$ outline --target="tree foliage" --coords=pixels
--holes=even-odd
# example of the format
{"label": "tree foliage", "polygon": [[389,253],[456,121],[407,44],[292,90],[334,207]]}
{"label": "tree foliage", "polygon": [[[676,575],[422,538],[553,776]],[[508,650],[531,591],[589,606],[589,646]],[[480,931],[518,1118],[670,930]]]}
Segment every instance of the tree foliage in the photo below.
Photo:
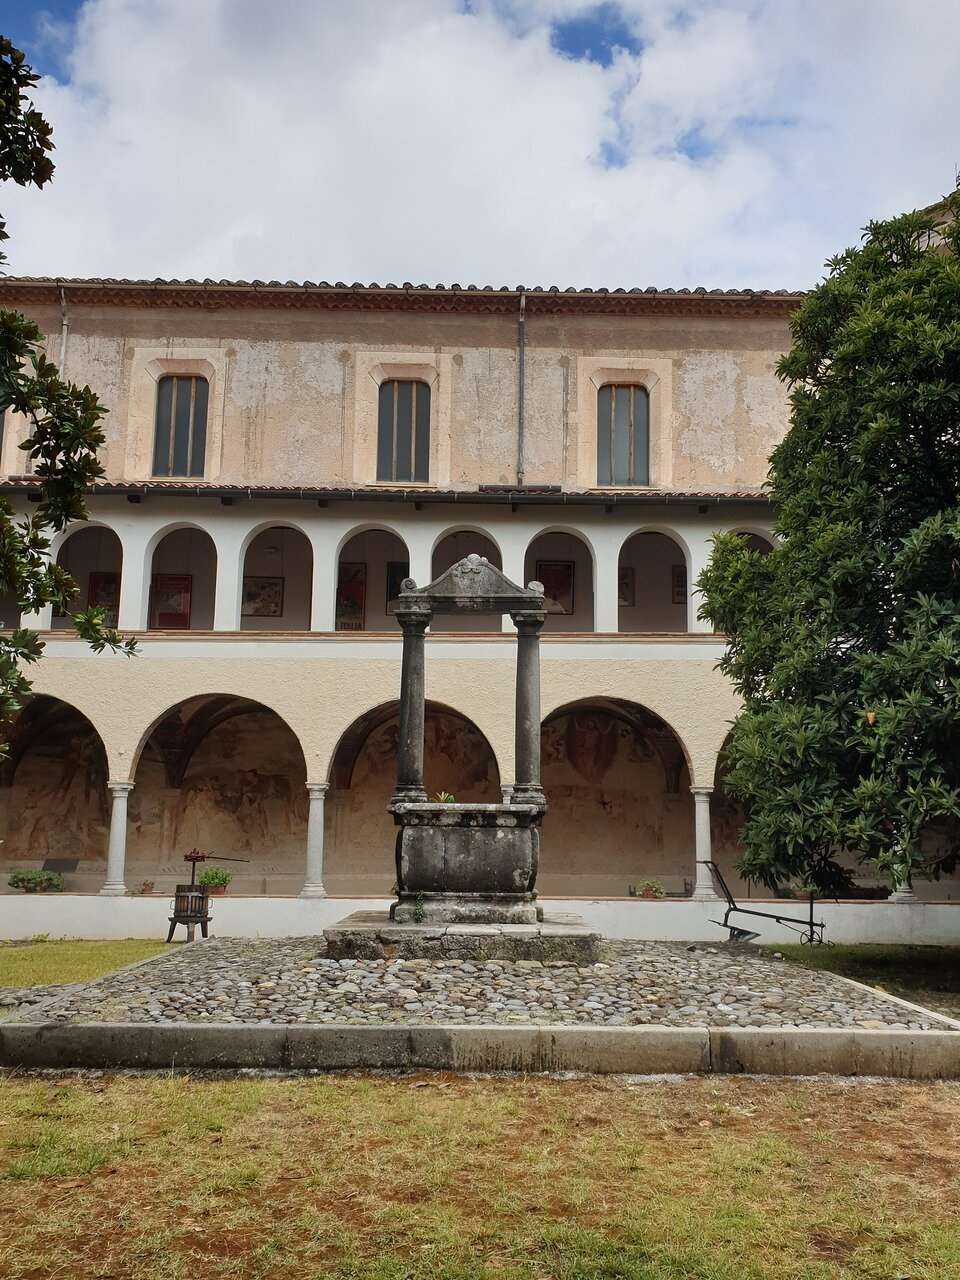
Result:
{"label": "tree foliage", "polygon": [[745,808],[741,872],[771,888],[795,877],[829,894],[849,885],[848,866],[867,862],[896,886],[954,868],[960,848],[960,194],[946,198],[938,217],[918,212],[868,226],[862,244],[829,262],[827,278],[807,296],[791,320],[793,344],[777,370],[790,387],[791,429],[772,455],[768,486],[775,509],[777,545],[761,556],[735,534],[720,535],[699,584],[705,601],[700,612],[729,637],[722,665],[744,700],[728,741],[725,787]]}
{"label": "tree foliage", "polygon": [[[77,587],[63,569],[49,561],[51,537],[72,522],[85,519],[84,488],[104,472],[96,454],[104,441],[100,423],[105,411],[90,388],[64,382],[44,353],[44,335],[34,323],[16,312],[0,311],[0,411],[24,415],[31,427],[22,447],[33,461],[33,471],[40,483],[40,500],[28,517],[15,518],[9,503],[0,497],[0,593],[9,593],[28,614],[50,605],[68,610]],[[0,36],[0,180],[43,187],[53,175],[51,128],[26,95],[39,78],[10,41]],[[35,631],[19,628],[0,636],[0,726],[9,722],[30,687],[22,668],[40,658],[44,645]],[[77,631],[98,651],[108,648],[129,654],[135,649],[132,641],[124,641],[115,630],[105,628],[103,610],[91,609],[72,615]],[[9,238],[0,219],[0,241]]]}

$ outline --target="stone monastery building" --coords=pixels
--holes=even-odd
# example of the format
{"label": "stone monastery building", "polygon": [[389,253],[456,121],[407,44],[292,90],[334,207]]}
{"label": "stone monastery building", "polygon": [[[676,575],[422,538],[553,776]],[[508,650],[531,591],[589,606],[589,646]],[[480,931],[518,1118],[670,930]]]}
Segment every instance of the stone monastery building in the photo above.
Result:
{"label": "stone monastery building", "polygon": [[[89,496],[89,521],[58,536],[54,553],[79,584],[78,607],[100,605],[139,641],[140,656],[94,655],[64,618],[44,614],[24,620],[45,633],[46,651],[2,769],[0,892],[13,867],[61,868],[69,894],[170,893],[193,846],[238,859],[229,898],[389,897],[394,878],[394,830],[387,810],[396,753],[400,634],[390,606],[406,576],[423,585],[470,552],[485,556],[517,583],[541,580],[552,603],[542,643],[543,779],[549,806],[543,829],[539,893],[554,898],[629,899],[653,879],[672,897],[709,899],[714,891],[696,863],[713,854],[737,889],[738,811],[723,795],[717,760],[738,701],[715,667],[724,643],[699,617],[695,584],[717,530],[740,530],[760,551],[770,545],[771,511],[761,492],[771,450],[787,429],[786,391],[774,375],[797,295],[766,292],[516,289],[325,284],[3,279],[0,302],[36,319],[66,379],[91,386],[106,405],[105,478]],[[513,780],[514,643],[508,619],[438,619],[427,638],[426,787],[465,800],[497,800]],[[9,413],[3,425],[0,487],[19,512],[38,496],[19,447],[26,425]],[[956,880],[916,889],[938,899],[958,897]],[[2,623],[15,624],[16,605],[4,601]]]}

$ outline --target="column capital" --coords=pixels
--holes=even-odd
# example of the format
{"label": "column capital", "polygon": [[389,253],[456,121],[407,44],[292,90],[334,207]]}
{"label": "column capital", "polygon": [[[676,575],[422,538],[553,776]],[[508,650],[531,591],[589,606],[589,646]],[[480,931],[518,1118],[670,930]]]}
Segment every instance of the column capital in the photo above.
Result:
{"label": "column capital", "polygon": [[691,786],[689,789],[691,793],[695,796],[703,795],[708,796],[712,795],[714,790],[713,786]]}
{"label": "column capital", "polygon": [[510,614],[520,636],[534,636],[540,633],[545,623],[545,614],[541,612],[532,612],[517,611]]}
{"label": "column capital", "polygon": [[132,781],[113,780],[109,780],[106,785],[113,795],[127,795],[134,789],[135,785]]}
{"label": "column capital", "polygon": [[415,636],[424,634],[432,619],[432,610],[424,608],[409,609],[405,607],[397,610],[395,615],[403,633]]}
{"label": "column capital", "polygon": [[307,782],[305,786],[311,798],[323,798],[328,790],[330,785],[326,782]]}

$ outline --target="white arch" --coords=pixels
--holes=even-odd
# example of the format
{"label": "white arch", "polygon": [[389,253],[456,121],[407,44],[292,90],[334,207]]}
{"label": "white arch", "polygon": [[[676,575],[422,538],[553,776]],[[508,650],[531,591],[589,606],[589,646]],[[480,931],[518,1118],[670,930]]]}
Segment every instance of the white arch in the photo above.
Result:
{"label": "white arch", "polygon": [[244,535],[239,547],[239,565],[242,572],[248,550],[257,537],[271,529],[276,528],[290,529],[299,533],[304,537],[311,550],[311,560],[313,556],[313,543],[310,532],[301,522],[286,518],[284,519],[270,519],[261,521],[250,527]]}
{"label": "white arch", "polygon": [[409,545],[406,539],[399,529],[382,520],[373,520],[352,527],[344,533],[337,544],[334,555],[334,563],[339,564],[340,557],[344,548],[352,538],[368,532],[383,532],[392,534],[398,538],[409,554]]}
{"label": "white arch", "polygon": [[462,533],[471,533],[484,538],[494,546],[500,556],[502,564],[503,556],[503,550],[499,540],[492,529],[484,527],[478,524],[460,523],[445,528],[436,535],[430,548],[431,563],[439,546],[447,537]]}
{"label": "white arch", "polygon": [[690,548],[686,539],[672,527],[649,523],[645,523],[632,528],[620,541],[617,554],[619,559],[628,542],[634,537],[640,534],[658,534],[671,540],[683,554],[686,567],[689,575],[692,561]]}

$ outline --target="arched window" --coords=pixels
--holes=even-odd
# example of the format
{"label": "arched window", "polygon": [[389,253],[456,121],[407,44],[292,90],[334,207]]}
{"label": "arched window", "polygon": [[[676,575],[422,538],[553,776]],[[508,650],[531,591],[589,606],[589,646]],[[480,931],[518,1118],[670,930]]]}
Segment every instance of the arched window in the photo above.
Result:
{"label": "arched window", "polygon": [[379,391],[378,443],[377,450],[377,481],[427,482],[429,478],[430,434],[430,388],[426,383],[418,381],[392,379],[382,382]]}
{"label": "arched window", "polygon": [[208,383],[204,377],[172,375],[160,378],[158,383],[153,471],[154,476],[204,476],[208,393]]}
{"label": "arched window", "polygon": [[597,485],[647,485],[649,481],[649,395],[645,386],[608,384],[598,390]]}

